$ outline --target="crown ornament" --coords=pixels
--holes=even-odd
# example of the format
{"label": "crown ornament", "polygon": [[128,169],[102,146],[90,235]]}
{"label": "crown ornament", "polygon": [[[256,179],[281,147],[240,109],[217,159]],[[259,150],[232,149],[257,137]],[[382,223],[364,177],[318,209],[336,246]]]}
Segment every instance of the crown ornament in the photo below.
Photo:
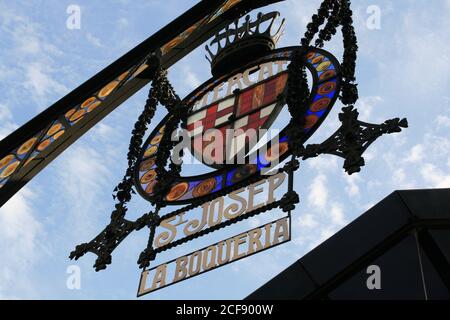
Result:
{"label": "crown ornament", "polygon": [[[282,19],[278,29],[274,28],[275,22],[280,16],[280,12],[272,12],[265,14],[260,12],[257,16],[256,20],[252,21],[249,15],[245,16],[245,20],[240,26],[240,19],[237,19],[220,32],[216,33],[214,39],[205,47],[208,54],[204,57],[210,62],[213,76],[216,77],[225,74],[233,69],[237,65],[243,65],[264,55],[269,51],[273,50],[284,32],[285,19]],[[215,55],[211,50],[210,46],[216,46],[216,51]]]}

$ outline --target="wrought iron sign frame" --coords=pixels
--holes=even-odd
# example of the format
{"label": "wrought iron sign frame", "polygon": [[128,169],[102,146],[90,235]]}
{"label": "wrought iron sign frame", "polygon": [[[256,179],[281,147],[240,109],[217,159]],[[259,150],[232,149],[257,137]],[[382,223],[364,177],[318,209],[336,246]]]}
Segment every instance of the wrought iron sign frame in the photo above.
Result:
{"label": "wrought iron sign frame", "polygon": [[[78,246],[69,258],[77,259],[88,252],[96,253],[98,257],[94,266],[98,272],[112,262],[112,251],[133,231],[149,227],[149,236],[147,247],[140,255],[138,263],[144,274],[159,253],[235,223],[272,209],[280,208],[290,216],[300,198],[293,188],[294,172],[299,169],[298,157],[304,160],[326,153],[344,158],[344,169],[350,174],[359,172],[364,163],[362,155],[372,142],[384,134],[399,132],[408,125],[406,119],[391,119],[380,125],[364,123],[358,120],[358,113],[353,105],[359,98],[354,76],[357,45],[352,23],[349,0],[324,0],[319,10],[319,14],[314,16],[302,41],[302,47],[289,47],[290,55],[282,54],[285,48],[269,52],[270,59],[264,56],[253,63],[245,63],[234,70],[223,70],[209,49],[211,56],[210,62],[224,73],[206,82],[184,100],[178,97],[168,82],[163,71],[158,71],[143,114],[136,125],[130,146],[129,158],[129,168],[123,180],[116,189],[116,196],[119,201],[112,215],[110,225],[92,241]],[[217,197],[264,179],[256,170],[236,183],[226,186],[225,180],[229,173],[223,175],[219,182],[222,188],[210,188],[209,192],[195,199],[191,198],[180,199],[191,188],[187,181],[213,179],[223,171],[233,170],[240,166],[220,168],[208,174],[195,177],[181,178],[181,165],[170,161],[170,154],[175,144],[168,139],[172,132],[180,126],[187,129],[187,121],[195,100],[202,96],[199,92],[207,92],[212,86],[240,71],[263,62],[285,59],[290,57],[287,84],[282,94],[276,98],[280,102],[286,102],[292,118],[289,124],[280,135],[288,144],[287,151],[279,157],[282,163],[290,154],[292,158],[280,171],[289,173],[289,188],[283,198],[258,209],[210,227],[189,236],[171,242],[159,248],[154,247],[156,229],[162,221],[193,209]],[[339,97],[344,105],[343,111],[339,116],[342,125],[332,136],[321,144],[303,146],[305,142],[324,120]],[[310,43],[324,22],[326,26],[320,31],[316,46],[321,47],[324,41],[330,39],[341,23],[343,31],[345,49],[342,73],[339,63],[332,55],[321,49],[310,47]],[[133,183],[141,195],[155,206],[155,210],[132,222],[125,219],[126,204],[131,198]],[[144,134],[159,101],[170,113],[154,130],[141,148]],[[236,20],[234,32],[238,38],[242,29],[242,40],[248,43],[251,36],[258,37],[260,22],[252,23],[248,16],[243,27],[239,27]],[[220,43],[220,38],[227,37],[226,44],[238,46],[239,40],[235,39],[233,45],[227,38],[234,31],[227,27],[222,35],[218,33],[212,43]],[[169,205],[186,204],[190,205],[159,217],[160,209]],[[309,93],[305,69],[311,70],[314,83]],[[141,187],[142,176],[146,178],[144,184],[152,184],[150,195]],[[234,104],[234,116],[240,90],[233,93]],[[184,178],[183,195],[176,189]],[[177,197],[166,198],[175,189]],[[226,50],[219,45],[217,56]],[[260,21],[269,15],[258,14]],[[250,26],[256,26],[256,31],[249,32]],[[333,13],[338,14],[339,18],[332,18]],[[271,46],[269,38],[265,43]],[[211,103],[203,108],[211,108]],[[146,176],[150,172],[150,180]],[[267,144],[271,147],[272,140]],[[259,46],[261,41],[255,41]],[[313,105],[317,110],[311,110]],[[234,54],[236,49],[230,50]]]}
{"label": "wrought iron sign frame", "polygon": [[[384,134],[397,133],[408,126],[407,120],[399,118],[388,120],[382,124],[372,124],[358,120],[359,113],[354,106],[358,98],[358,92],[355,75],[357,46],[349,0],[323,0],[318,12],[313,17],[299,46],[274,49],[284,23],[284,19],[275,35],[271,33],[273,19],[267,31],[260,30],[261,24],[277,17],[278,13],[258,14],[255,22],[248,16],[241,27],[238,19],[251,10],[283,0],[225,0],[212,5],[204,0],[149,39],[51,107],[0,143],[0,207],[4,203],[66,148],[133,94],[152,80],[152,84],[144,109],[133,130],[128,155],[128,167],[122,181],[117,185],[113,196],[117,201],[109,224],[91,242],[78,245],[70,255],[70,259],[77,259],[89,252],[98,255],[94,267],[98,271],[105,269],[112,261],[112,253],[131,232],[149,228],[148,244],[139,257],[137,265],[146,272],[159,253],[270,210],[278,209],[287,214],[289,221],[289,240],[291,236],[291,214],[301,199],[294,189],[294,173],[300,169],[300,161],[330,153],[344,159],[344,169],[349,174],[358,173],[365,164],[363,154],[372,143]],[[194,104],[212,87],[232,76],[249,68],[276,61],[289,61],[287,70],[242,89],[222,99],[233,99],[233,114],[227,121],[233,123],[238,119],[237,112],[240,95],[279,78],[284,72],[288,75],[281,92],[267,103],[274,106],[273,114],[258,126],[270,126],[284,104],[292,117],[279,136],[266,143],[269,149],[282,142],[285,147],[277,160],[284,165],[277,172],[288,175],[288,189],[282,198],[240,215],[159,247],[154,246],[156,229],[164,221],[238,190],[267,179],[259,170],[270,165],[259,162],[228,166],[212,165],[216,170],[207,174],[189,177],[181,177],[181,164],[176,164],[170,156],[176,143],[170,140],[173,130],[187,127],[188,118],[199,110],[193,110]],[[167,69],[194,49],[216,34],[211,43],[219,46],[215,55],[207,45],[214,77],[206,82],[183,100],[178,97],[167,78]],[[339,98],[344,107],[339,115],[341,127],[321,144],[303,145],[323,122]],[[153,205],[153,209],[134,221],[126,219],[127,205],[136,191]],[[332,38],[338,27],[342,27],[344,46],[344,56],[341,64],[331,53],[321,49],[324,43]],[[169,113],[144,142],[145,134],[159,105],[164,106]],[[160,216],[161,209],[169,206],[188,205]],[[308,88],[306,69],[311,72],[313,80],[312,89]],[[256,110],[250,109],[249,114],[259,112],[265,107],[261,99]],[[227,183],[233,172],[239,172],[239,179]],[[196,197],[192,191],[200,185],[205,189]],[[243,62],[235,67],[232,63],[241,54]],[[203,106],[208,111],[218,100]],[[12,172],[6,177],[1,178],[7,168]],[[181,185],[184,192],[174,189]],[[219,45],[224,38],[226,47]],[[315,46],[310,45],[317,35]],[[232,33],[236,37],[230,42]]]}

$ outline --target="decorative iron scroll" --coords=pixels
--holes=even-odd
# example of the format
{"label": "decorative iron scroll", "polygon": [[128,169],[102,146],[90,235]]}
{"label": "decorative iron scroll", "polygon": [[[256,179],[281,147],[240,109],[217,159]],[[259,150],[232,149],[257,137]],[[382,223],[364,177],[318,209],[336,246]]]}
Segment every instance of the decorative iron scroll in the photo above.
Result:
{"label": "decorative iron scroll", "polygon": [[408,128],[408,120],[397,118],[385,121],[383,124],[372,124],[363,122],[358,120],[358,111],[352,107],[345,107],[339,117],[342,123],[341,127],[329,138],[320,144],[308,145],[304,148],[300,148],[296,151],[298,156],[302,157],[304,160],[324,154],[330,154],[338,156],[345,159],[344,164],[345,171],[350,175],[359,171],[366,164],[362,155],[373,142],[384,134],[388,134],[401,132],[402,128]]}

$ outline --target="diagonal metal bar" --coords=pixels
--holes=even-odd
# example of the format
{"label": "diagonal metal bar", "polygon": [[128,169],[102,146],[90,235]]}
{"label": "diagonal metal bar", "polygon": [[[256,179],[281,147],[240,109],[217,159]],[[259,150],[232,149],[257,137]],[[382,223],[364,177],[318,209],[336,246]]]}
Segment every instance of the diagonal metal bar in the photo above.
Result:
{"label": "diagonal metal bar", "polygon": [[[245,14],[250,10],[285,0],[242,0],[229,10],[219,11],[227,1],[215,1],[203,0],[116,61],[18,129],[0,142],[0,160],[10,154],[16,149],[75,106],[80,104],[122,74],[137,65],[151,52],[155,52],[168,45],[174,40],[179,40],[175,46],[161,57],[161,66],[165,69],[169,68],[204,42],[218,30],[236,18]],[[85,116],[79,126],[72,127],[68,136],[60,141],[49,146],[39,161],[35,161],[32,166],[24,166],[15,172],[15,179],[7,182],[0,190],[0,207],[4,205],[8,200],[65,150],[122,103],[151,81],[151,77],[145,75],[145,70],[144,73],[124,84],[103,102],[101,109]],[[183,37],[197,22],[202,22],[188,36]],[[210,13],[217,13],[213,20]],[[203,23],[206,16],[208,23]]]}

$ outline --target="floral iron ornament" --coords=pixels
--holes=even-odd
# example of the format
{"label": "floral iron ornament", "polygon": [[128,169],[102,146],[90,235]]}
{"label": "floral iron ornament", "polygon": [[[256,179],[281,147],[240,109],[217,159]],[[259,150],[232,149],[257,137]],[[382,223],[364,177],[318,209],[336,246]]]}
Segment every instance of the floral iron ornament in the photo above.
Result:
{"label": "floral iron ornament", "polygon": [[[299,159],[305,160],[324,154],[332,154],[344,158],[344,168],[348,174],[358,173],[365,164],[363,154],[371,144],[384,134],[397,133],[408,126],[406,119],[391,119],[379,125],[358,121],[358,112],[354,105],[359,100],[355,76],[357,46],[349,0],[324,0],[317,13],[313,17],[300,46],[275,50],[272,47],[232,70],[228,70],[217,58],[222,54],[210,54],[216,71],[216,76],[183,100],[178,97],[166,77],[166,72],[160,69],[154,61],[154,79],[145,108],[134,128],[128,155],[128,168],[124,178],[115,190],[114,196],[118,201],[112,214],[110,223],[93,241],[78,246],[70,255],[70,259],[77,259],[90,251],[98,256],[94,266],[97,271],[104,269],[112,262],[112,253],[130,233],[148,227],[150,232],[147,246],[138,259],[139,268],[146,269],[159,253],[261,213],[278,208],[290,214],[299,202],[299,196],[293,189],[293,175],[299,168]],[[176,164],[170,155],[176,143],[171,140],[171,133],[178,128],[189,128],[192,116],[204,126],[214,121],[213,128],[223,124],[234,127],[236,122],[250,116],[258,117],[258,127],[270,126],[273,119],[264,117],[266,107],[276,115],[285,103],[291,116],[289,124],[281,131],[278,143],[284,146],[279,160],[283,161],[291,157],[279,171],[290,175],[289,189],[282,199],[242,215],[236,219],[226,221],[163,247],[154,247],[155,230],[165,220],[198,207],[211,200],[265,179],[260,170],[262,166],[260,162],[229,167],[214,163],[215,171],[207,175],[191,177],[181,177],[181,164]],[[241,88],[212,103],[197,107],[204,93],[237,73],[245,75],[249,69],[268,63],[274,63],[281,66],[285,61],[287,68],[246,88]],[[322,123],[338,98],[344,106],[339,116],[341,126],[332,136],[320,144],[305,145],[306,141]],[[265,42],[269,46],[274,45],[273,38],[279,36],[278,31],[274,36],[268,31],[257,32],[248,30],[259,25],[247,19],[243,27],[226,28],[226,34],[233,32],[237,35],[245,35],[245,49],[255,55],[255,51],[248,50],[252,35],[256,37],[262,33],[266,34],[266,38],[259,38],[258,46]],[[154,209],[135,221],[126,220],[127,205],[135,189],[154,205]],[[342,65],[330,54],[320,48],[337,32],[339,26],[342,30],[344,45],[344,55]],[[154,115],[158,104],[164,105],[169,114],[154,130],[147,142],[143,144],[144,135]],[[265,102],[252,105],[252,110],[240,116],[239,109],[245,105],[240,103],[247,95]],[[225,123],[217,117],[204,120],[207,116],[198,118],[200,112],[207,114],[213,107],[217,114],[219,108],[233,110],[230,115],[224,111]],[[187,206],[160,217],[160,208],[187,203]],[[307,69],[312,73],[313,80],[312,91],[308,88]],[[238,40],[235,48],[227,48],[234,56],[239,49]],[[275,15],[258,15],[258,19],[269,19]],[[224,61],[234,61],[222,53]],[[272,96],[257,92],[275,92]],[[314,48],[310,44],[317,35]]]}

